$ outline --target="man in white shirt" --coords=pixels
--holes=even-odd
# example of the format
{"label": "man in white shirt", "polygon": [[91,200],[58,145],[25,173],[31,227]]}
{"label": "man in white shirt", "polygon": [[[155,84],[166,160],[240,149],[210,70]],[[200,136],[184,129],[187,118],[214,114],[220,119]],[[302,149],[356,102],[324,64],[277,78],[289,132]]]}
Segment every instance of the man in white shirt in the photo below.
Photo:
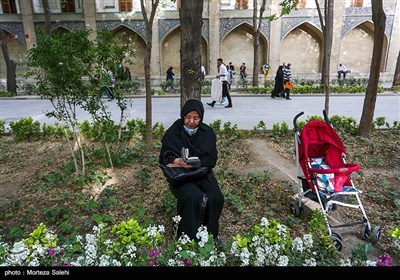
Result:
{"label": "man in white shirt", "polygon": [[348,73],[349,72],[346,67],[346,66],[341,63],[340,63],[338,67],[338,79],[342,78],[341,77],[341,74],[343,74],[343,79],[347,78],[346,77],[346,73]]}
{"label": "man in white shirt", "polygon": [[201,67],[201,76],[203,80],[204,80],[204,79],[206,75],[206,70],[204,66],[202,64]]}
{"label": "man in white shirt", "polygon": [[[227,98],[228,100],[228,105],[225,106],[225,108],[232,108],[232,102],[231,97],[228,90],[228,73],[227,68],[223,62],[222,58],[218,58],[217,63],[218,69],[218,73],[215,78],[219,78],[222,83],[222,96]],[[212,101],[212,103],[208,103],[206,104],[214,108],[216,101]]]}

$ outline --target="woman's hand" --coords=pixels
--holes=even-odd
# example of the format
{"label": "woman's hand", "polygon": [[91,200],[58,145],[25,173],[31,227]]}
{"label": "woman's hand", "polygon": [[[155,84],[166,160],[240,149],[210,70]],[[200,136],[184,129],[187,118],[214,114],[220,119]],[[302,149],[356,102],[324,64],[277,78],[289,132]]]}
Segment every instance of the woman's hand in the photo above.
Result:
{"label": "woman's hand", "polygon": [[184,162],[182,158],[175,158],[174,162],[167,165],[169,167],[179,167],[187,169],[193,168],[193,166],[188,164],[185,162]]}

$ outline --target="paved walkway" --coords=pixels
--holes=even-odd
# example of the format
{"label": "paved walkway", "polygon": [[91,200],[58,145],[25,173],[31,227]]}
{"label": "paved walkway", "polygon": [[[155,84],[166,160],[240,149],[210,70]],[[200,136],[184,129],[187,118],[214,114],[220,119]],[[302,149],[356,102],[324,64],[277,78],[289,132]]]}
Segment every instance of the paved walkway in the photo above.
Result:
{"label": "paved walkway", "polygon": [[[286,100],[279,98],[272,99],[269,95],[252,95],[232,93],[233,108],[225,108],[217,103],[213,109],[205,104],[210,101],[210,96],[201,96],[205,107],[205,115],[204,122],[209,124],[219,119],[224,123],[229,121],[232,125],[236,125],[241,129],[252,129],[262,120],[265,124],[267,129],[271,129],[275,123],[286,122],[291,129],[294,116],[304,110],[304,115],[298,120],[306,120],[307,116],[322,115],[325,103],[325,95],[291,95],[292,100]],[[55,119],[48,119],[44,113],[54,110],[48,100],[41,100],[36,97],[20,97],[0,99],[0,119],[8,123],[24,117],[30,117],[40,122],[53,123]],[[347,94],[332,94],[330,98],[330,117],[334,115],[353,117],[358,123],[361,117],[364,100],[364,94],[351,95]],[[161,121],[167,128],[180,116],[180,96],[154,96],[152,100],[153,124]],[[373,118],[384,117],[392,125],[394,121],[400,121],[400,94],[396,93],[378,94]],[[134,96],[131,100],[132,106],[127,109],[128,119],[145,119],[145,96]],[[103,100],[108,107],[114,121],[119,121],[119,110],[115,101]],[[89,119],[89,115],[82,110],[78,110],[77,115],[79,120]]]}

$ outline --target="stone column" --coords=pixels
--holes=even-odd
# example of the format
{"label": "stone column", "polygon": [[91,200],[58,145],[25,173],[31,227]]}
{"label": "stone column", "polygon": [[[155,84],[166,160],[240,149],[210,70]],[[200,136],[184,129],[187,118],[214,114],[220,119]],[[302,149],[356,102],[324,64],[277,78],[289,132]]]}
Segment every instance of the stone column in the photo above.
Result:
{"label": "stone column", "polygon": [[22,20],[25,35],[26,45],[28,50],[36,46],[37,40],[36,36],[34,23],[33,18],[33,12],[32,1],[19,1],[20,9]]}
{"label": "stone column", "polygon": [[[341,34],[343,24],[343,20],[345,16],[345,1],[334,1],[334,5],[333,28],[333,35],[331,55],[330,64],[330,73],[332,73],[331,78],[337,77],[337,68],[340,62],[340,48],[342,39]],[[346,62],[342,63],[346,64]]]}
{"label": "stone column", "polygon": [[394,73],[395,71],[397,60],[399,55],[400,47],[400,1],[396,1],[394,8],[393,6],[394,12],[394,16],[392,29],[391,36],[389,39],[388,46],[388,54],[386,62],[384,69],[384,72],[389,72]]}
{"label": "stone column", "polygon": [[[269,46],[268,50],[269,54],[269,62],[273,72],[277,70],[278,68],[282,63],[280,60],[281,33],[281,18],[280,18],[276,20],[275,20],[270,23],[270,31]],[[279,15],[281,11],[279,6],[280,0],[272,0],[270,3],[270,15],[276,14]],[[273,75],[274,77],[274,73],[272,73]]]}
{"label": "stone column", "polygon": [[209,65],[210,67],[209,74],[214,77],[217,73],[217,60],[220,56],[220,34],[219,30],[220,26],[220,9],[219,0],[210,0],[209,3],[209,60],[210,58]]}
{"label": "stone column", "polygon": [[83,10],[85,22],[85,27],[92,30],[92,32],[89,37],[90,40],[93,41],[96,39],[96,33],[97,29],[96,22],[96,13],[97,15],[96,9],[96,5],[95,0],[84,0],[86,1],[82,1],[83,5]]}

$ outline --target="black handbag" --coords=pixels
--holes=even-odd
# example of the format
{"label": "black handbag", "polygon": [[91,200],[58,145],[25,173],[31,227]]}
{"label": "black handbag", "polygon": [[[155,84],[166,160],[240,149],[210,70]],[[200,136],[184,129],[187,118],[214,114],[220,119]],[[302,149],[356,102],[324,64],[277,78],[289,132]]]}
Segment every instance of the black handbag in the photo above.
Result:
{"label": "black handbag", "polygon": [[187,182],[195,182],[203,178],[207,175],[208,171],[208,167],[202,167],[187,169],[179,167],[169,167],[165,165],[161,164],[159,165],[168,181],[172,186],[180,185]]}

